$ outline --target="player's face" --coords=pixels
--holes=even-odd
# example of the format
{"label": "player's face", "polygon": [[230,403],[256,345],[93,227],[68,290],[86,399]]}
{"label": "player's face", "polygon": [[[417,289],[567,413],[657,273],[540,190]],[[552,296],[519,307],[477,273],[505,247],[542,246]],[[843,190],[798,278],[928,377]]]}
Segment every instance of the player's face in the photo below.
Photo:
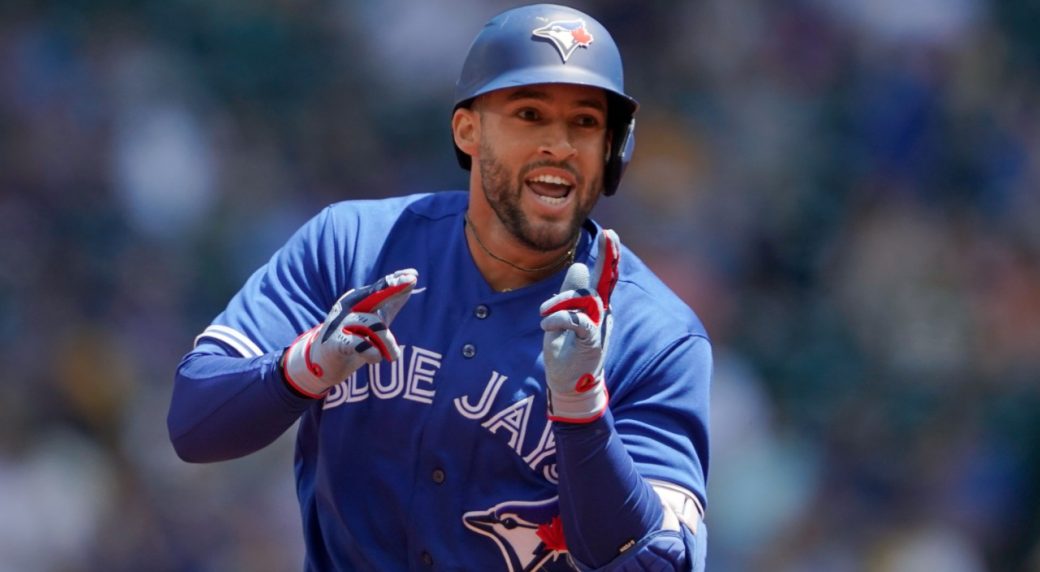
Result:
{"label": "player's face", "polygon": [[538,251],[549,252],[571,245],[602,191],[602,182],[608,139],[606,124],[607,98],[601,89],[582,86],[548,84],[499,90],[481,97],[475,105],[480,117],[479,151],[474,158],[475,168],[479,170],[481,186],[488,203],[506,229],[525,246]]}

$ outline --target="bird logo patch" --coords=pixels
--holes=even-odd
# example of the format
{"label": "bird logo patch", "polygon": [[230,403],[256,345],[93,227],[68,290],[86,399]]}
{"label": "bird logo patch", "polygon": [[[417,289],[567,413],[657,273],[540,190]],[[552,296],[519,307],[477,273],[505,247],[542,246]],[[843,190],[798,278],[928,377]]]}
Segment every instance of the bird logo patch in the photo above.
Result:
{"label": "bird logo patch", "polygon": [[566,555],[567,550],[558,508],[558,497],[540,501],[509,501],[500,503],[486,510],[466,512],[463,516],[463,522],[467,529],[492,539],[499,549],[510,572],[557,571],[575,571]]}
{"label": "bird logo patch", "polygon": [[555,46],[565,63],[578,47],[588,48],[593,41],[593,36],[586,27],[584,20],[578,19],[574,20],[560,20],[554,21],[532,31],[534,37],[547,39]]}

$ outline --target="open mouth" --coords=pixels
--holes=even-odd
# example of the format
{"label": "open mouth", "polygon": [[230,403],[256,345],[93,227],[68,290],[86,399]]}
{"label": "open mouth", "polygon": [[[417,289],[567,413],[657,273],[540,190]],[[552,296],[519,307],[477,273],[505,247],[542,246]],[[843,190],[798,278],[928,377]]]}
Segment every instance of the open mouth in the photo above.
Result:
{"label": "open mouth", "polygon": [[539,201],[551,206],[556,206],[563,205],[567,200],[575,186],[573,181],[561,176],[543,173],[536,175],[525,180],[526,185],[532,190],[535,196]]}

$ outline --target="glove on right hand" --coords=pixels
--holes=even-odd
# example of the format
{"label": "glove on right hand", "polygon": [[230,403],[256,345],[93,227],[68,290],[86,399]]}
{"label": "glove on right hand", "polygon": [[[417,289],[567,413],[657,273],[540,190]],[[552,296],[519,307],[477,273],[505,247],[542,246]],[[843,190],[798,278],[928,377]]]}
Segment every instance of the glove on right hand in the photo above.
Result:
{"label": "glove on right hand", "polygon": [[407,301],[417,281],[417,270],[405,269],[395,272],[370,285],[348,291],[333,305],[324,322],[301,335],[285,352],[282,362],[282,369],[289,384],[302,394],[315,399],[322,397],[330,388],[342,382],[363,365],[377,363],[381,360],[393,361],[399,357],[400,349],[388,326]]}
{"label": "glove on right hand", "polygon": [[543,353],[548,393],[549,420],[576,423],[586,423],[594,421],[603,415],[607,407],[609,398],[604,379],[604,366],[613,320],[610,310],[610,298],[619,276],[620,241],[614,231],[603,229],[598,239],[598,256],[591,276],[585,263],[575,263],[567,271],[560,293],[542,304]]}

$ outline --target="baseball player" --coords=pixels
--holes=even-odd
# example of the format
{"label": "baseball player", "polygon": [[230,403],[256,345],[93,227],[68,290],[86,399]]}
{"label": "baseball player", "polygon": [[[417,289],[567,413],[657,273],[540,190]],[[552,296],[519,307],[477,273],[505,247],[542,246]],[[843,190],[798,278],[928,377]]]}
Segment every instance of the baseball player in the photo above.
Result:
{"label": "baseball player", "polygon": [[492,19],[475,38],[458,81],[451,127],[460,164],[470,171],[469,190],[332,204],[307,223],[251,277],[203,333],[178,367],[167,426],[175,449],[188,462],[210,462],[239,457],[265,447],[298,420],[295,472],[305,538],[307,570],[702,570],[707,547],[703,513],[708,456],[707,415],[712,352],[699,319],[612,233],[588,218],[600,195],[614,194],[633,147],[635,100],[624,92],[620,55],[606,28],[584,13],[561,6],[541,4],[512,9]]}

